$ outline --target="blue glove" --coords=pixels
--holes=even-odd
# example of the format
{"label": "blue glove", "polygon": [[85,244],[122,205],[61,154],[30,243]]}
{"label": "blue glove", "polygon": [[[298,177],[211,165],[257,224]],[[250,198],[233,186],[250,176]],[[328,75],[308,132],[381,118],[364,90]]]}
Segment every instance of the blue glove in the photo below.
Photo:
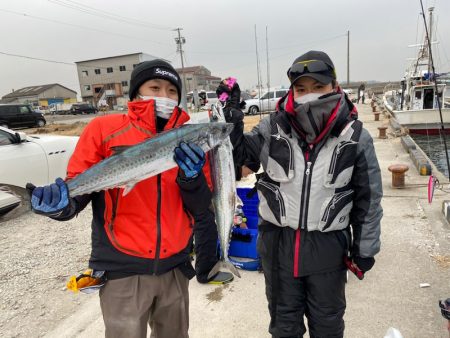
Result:
{"label": "blue glove", "polygon": [[33,186],[29,184],[27,186],[28,189],[32,190],[31,199],[31,203],[32,211],[38,214],[43,214],[49,216],[57,216],[65,208],[69,205],[69,196],[68,189],[66,184],[62,178],[57,178],[54,183],[46,186],[33,188]]}
{"label": "blue glove", "polygon": [[184,174],[186,178],[194,178],[198,176],[202,169],[205,163],[206,157],[204,151],[200,147],[195,144],[191,143],[187,144],[182,141],[179,146],[175,148],[174,153],[175,151],[174,159]]}

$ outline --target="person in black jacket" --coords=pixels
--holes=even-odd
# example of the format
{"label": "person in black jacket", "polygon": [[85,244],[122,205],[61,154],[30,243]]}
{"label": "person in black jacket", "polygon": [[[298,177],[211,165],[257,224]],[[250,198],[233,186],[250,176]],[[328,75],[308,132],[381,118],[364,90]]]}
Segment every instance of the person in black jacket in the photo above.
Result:
{"label": "person in black jacket", "polygon": [[[228,117],[239,114],[241,111],[241,104],[240,99],[241,95],[241,91],[236,79],[232,77],[228,77],[222,81],[216,90],[217,97],[223,106],[224,115]],[[247,160],[241,165],[236,165],[235,168],[236,175],[236,179],[239,180],[244,177],[259,170],[260,165],[259,161],[251,161]],[[241,135],[234,133],[231,140],[233,144],[241,142]],[[234,163],[237,164],[236,158],[234,158]],[[233,156],[237,155],[234,152]]]}
{"label": "person in black jacket", "polygon": [[233,143],[236,165],[243,165],[246,161],[260,162],[265,171],[256,185],[260,202],[257,248],[261,258],[271,319],[269,329],[273,337],[301,337],[307,331],[302,317],[307,316],[310,337],[343,337],[344,332],[345,292],[347,266],[360,275],[370,270],[375,262],[374,256],[380,251],[380,222],[382,215],[381,201],[382,193],[381,175],[371,136],[358,120],[356,109],[338,85],[334,65],[326,53],[319,51],[310,51],[297,58],[287,72],[291,85],[288,94],[279,101],[277,111],[266,117],[248,133],[243,133],[243,113],[235,109],[226,119],[236,125],[230,137]]}

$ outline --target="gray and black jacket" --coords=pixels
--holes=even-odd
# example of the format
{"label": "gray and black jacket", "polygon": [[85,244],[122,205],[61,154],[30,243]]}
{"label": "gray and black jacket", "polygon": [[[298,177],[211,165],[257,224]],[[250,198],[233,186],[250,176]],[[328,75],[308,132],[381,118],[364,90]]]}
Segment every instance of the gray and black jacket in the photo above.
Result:
{"label": "gray and black jacket", "polygon": [[292,117],[284,110],[283,98],[279,106],[278,111],[263,119],[251,132],[243,134],[242,115],[235,111],[231,119],[236,126],[231,137],[238,166],[248,161],[261,163],[265,172],[256,184],[260,201],[259,210],[259,233],[287,227],[295,231],[294,248],[294,276],[300,276],[333,270],[343,265],[343,257],[350,249],[350,254],[362,257],[374,257],[380,250],[380,231],[382,186],[380,171],[371,137],[357,118],[356,108],[343,94],[337,108],[336,118],[332,127],[318,142],[309,144],[297,129],[293,128]]}

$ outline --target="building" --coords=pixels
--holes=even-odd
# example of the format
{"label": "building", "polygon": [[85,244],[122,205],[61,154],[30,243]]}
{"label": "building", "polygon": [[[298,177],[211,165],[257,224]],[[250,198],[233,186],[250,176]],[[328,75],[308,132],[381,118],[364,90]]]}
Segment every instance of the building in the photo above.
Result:
{"label": "building", "polygon": [[51,84],[35,86],[31,86],[12,91],[12,92],[2,97],[0,103],[23,103],[30,104],[36,107],[38,106],[46,108],[52,104],[65,103],[73,103],[77,101],[76,97],[78,93],[61,85],[54,83],[56,84]]}
{"label": "building", "polygon": [[221,79],[220,77],[212,76],[209,70],[203,66],[195,66],[191,67],[184,67],[184,70],[180,68],[176,69],[182,78],[185,76],[186,86],[186,92],[189,93],[195,89],[200,90],[211,91],[215,91],[220,83]]}
{"label": "building", "polygon": [[77,71],[80,85],[81,95],[83,101],[92,103],[96,106],[107,105],[111,108],[117,105],[125,106],[128,100],[129,84],[131,73],[134,67],[141,62],[157,59],[158,57],[143,53],[134,53],[117,56],[75,62],[77,66]]}

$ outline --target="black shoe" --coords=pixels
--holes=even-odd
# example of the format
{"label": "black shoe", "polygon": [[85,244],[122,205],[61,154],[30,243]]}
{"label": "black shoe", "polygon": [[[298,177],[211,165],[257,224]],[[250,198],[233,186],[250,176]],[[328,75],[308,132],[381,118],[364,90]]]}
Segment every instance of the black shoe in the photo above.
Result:
{"label": "black shoe", "polygon": [[223,284],[230,283],[234,278],[233,274],[228,272],[223,272],[221,271],[218,273],[212,278],[208,281],[208,284]]}

